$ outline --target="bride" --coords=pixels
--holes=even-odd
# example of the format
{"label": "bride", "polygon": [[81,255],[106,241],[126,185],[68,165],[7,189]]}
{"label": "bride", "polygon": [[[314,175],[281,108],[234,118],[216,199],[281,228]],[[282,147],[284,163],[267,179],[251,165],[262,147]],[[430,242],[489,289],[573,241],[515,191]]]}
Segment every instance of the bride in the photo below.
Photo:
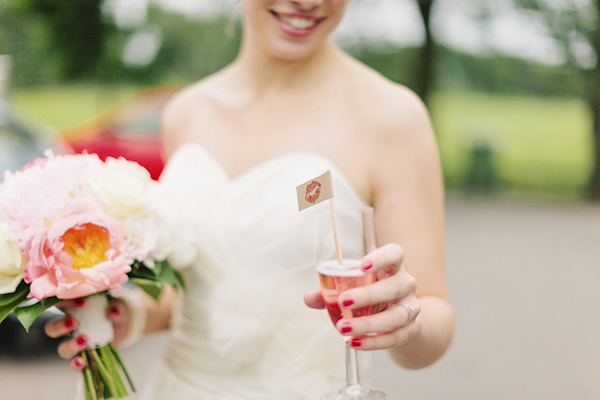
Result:
{"label": "bride", "polygon": [[[339,23],[350,0],[241,0],[243,35],[238,56],[229,66],[177,93],[163,115],[164,141],[169,160],[160,181],[166,197],[171,202],[169,223],[178,229],[172,262],[183,269],[189,288],[183,293],[167,292],[158,304],[137,293],[115,301],[108,312],[115,325],[116,342],[132,342],[143,333],[171,328],[170,341],[148,392],[150,399],[315,399],[323,392],[343,385],[343,355],[340,334],[353,338],[350,343],[358,350],[387,350],[392,359],[403,368],[422,368],[435,362],[449,345],[453,331],[453,319],[444,276],[443,189],[437,150],[427,110],[418,98],[406,88],[388,80],[340,50],[328,37]],[[326,313],[314,310],[324,306],[314,268],[313,209],[298,213],[294,187],[331,169],[337,206],[373,206],[375,212],[379,248],[364,257],[361,266],[366,271],[387,271],[387,277],[371,285],[349,290],[340,295],[340,305],[349,309],[391,300],[412,307],[392,307],[379,314],[338,322],[334,329]],[[86,367],[78,352],[87,344],[84,336],[66,339],[57,349],[76,371]],[[46,332],[55,338],[76,329],[77,321],[67,318],[47,324]]]}

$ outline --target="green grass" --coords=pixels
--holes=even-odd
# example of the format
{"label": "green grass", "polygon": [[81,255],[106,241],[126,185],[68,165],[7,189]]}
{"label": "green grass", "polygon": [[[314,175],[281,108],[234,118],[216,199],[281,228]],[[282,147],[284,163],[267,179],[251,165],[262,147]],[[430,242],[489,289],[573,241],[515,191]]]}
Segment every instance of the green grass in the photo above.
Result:
{"label": "green grass", "polygon": [[12,100],[32,114],[53,126],[60,129],[82,122],[103,110],[110,105],[136,92],[142,88],[130,86],[109,86],[74,85],[65,86],[13,89]]}
{"label": "green grass", "polygon": [[459,186],[464,184],[465,171],[470,157],[469,149],[474,141],[484,141],[490,143],[493,149],[500,185],[506,189],[516,189],[534,192],[544,192],[555,195],[578,196],[587,180],[592,161],[591,116],[584,102],[578,99],[507,96],[467,93],[438,93],[432,102],[431,111],[438,138],[445,176],[449,186]]}
{"label": "green grass", "polygon": [[[591,117],[584,103],[580,99],[546,98],[454,92],[443,92],[435,95],[430,108],[438,138],[446,182],[450,188],[464,186],[465,173],[470,157],[470,145],[477,140],[487,140],[493,147],[500,187],[506,190],[516,190],[528,193],[542,193],[572,197],[579,195],[587,179],[592,160],[591,148]],[[115,102],[142,88],[129,86],[107,87],[79,85],[75,86],[17,89],[13,91],[13,100],[55,127],[62,128],[78,123],[96,114]]]}

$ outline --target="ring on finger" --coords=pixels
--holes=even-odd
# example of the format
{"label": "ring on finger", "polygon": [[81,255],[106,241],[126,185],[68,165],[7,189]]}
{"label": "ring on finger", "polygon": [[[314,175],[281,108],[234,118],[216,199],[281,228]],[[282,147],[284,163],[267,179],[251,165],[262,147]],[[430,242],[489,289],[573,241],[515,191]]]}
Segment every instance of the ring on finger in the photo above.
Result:
{"label": "ring on finger", "polygon": [[414,310],[414,306],[411,305],[406,303],[398,302],[394,304],[397,306],[400,306],[404,308],[407,312],[408,313],[408,317],[407,321],[403,324],[403,326],[406,325],[412,321],[413,317]]}

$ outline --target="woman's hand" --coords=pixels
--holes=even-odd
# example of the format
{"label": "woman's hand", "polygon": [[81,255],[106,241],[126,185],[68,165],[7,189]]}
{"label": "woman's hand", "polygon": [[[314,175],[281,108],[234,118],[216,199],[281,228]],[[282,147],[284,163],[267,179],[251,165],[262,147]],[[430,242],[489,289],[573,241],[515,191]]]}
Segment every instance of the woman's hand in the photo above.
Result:
{"label": "woman's hand", "polygon": [[[403,250],[401,246],[394,244],[388,244],[371,252],[361,260],[361,268],[366,272],[377,274],[378,280],[373,284],[348,290],[340,294],[338,300],[339,306],[343,309],[354,309],[370,305],[376,305],[380,303],[387,303],[392,305],[382,312],[367,316],[348,319],[342,318],[337,322],[336,327],[342,335],[351,337],[350,342],[354,348],[366,350],[385,349],[409,342],[418,332],[416,319],[421,309],[420,303],[415,294],[417,285],[415,279],[402,268]],[[321,309],[325,307],[325,303],[320,291],[316,291],[305,294],[304,299],[308,307]]]}
{"label": "woman's hand", "polygon": [[[49,322],[45,326],[45,333],[52,338],[57,338],[63,336],[72,335],[67,338],[58,346],[57,351],[61,358],[69,360],[69,364],[70,368],[76,371],[81,371],[86,367],[86,363],[79,353],[87,347],[88,343],[88,339],[86,335],[78,335],[72,336],[78,327],[78,323],[76,319],[68,315],[68,310],[74,308],[82,308],[85,304],[85,299],[78,299],[62,301],[57,307],[66,314],[63,318]],[[116,299],[111,299],[107,312],[107,318],[113,323],[114,333],[114,338],[113,343],[118,346],[127,335],[128,328],[127,307],[123,301]]]}

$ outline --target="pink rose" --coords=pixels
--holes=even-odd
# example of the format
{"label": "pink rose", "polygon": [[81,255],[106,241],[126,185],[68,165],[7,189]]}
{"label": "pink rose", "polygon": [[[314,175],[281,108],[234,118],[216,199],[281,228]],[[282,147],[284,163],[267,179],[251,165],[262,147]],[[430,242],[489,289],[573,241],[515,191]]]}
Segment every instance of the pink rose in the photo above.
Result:
{"label": "pink rose", "polygon": [[49,162],[48,158],[43,157],[45,158],[37,158],[35,159],[31,162],[24,165],[20,170],[22,172],[27,170],[35,166],[38,166],[42,168]]}
{"label": "pink rose", "polygon": [[121,284],[128,280],[127,274],[131,269],[121,251],[123,238],[118,221],[113,217],[84,203],[72,204],[69,212],[58,216],[54,221],[49,221],[48,226],[38,230],[33,236],[28,253],[29,260],[24,269],[24,281],[31,284],[29,297],[40,299],[55,296],[62,299],[72,299],[82,297],[110,289],[117,291],[121,290]]}

